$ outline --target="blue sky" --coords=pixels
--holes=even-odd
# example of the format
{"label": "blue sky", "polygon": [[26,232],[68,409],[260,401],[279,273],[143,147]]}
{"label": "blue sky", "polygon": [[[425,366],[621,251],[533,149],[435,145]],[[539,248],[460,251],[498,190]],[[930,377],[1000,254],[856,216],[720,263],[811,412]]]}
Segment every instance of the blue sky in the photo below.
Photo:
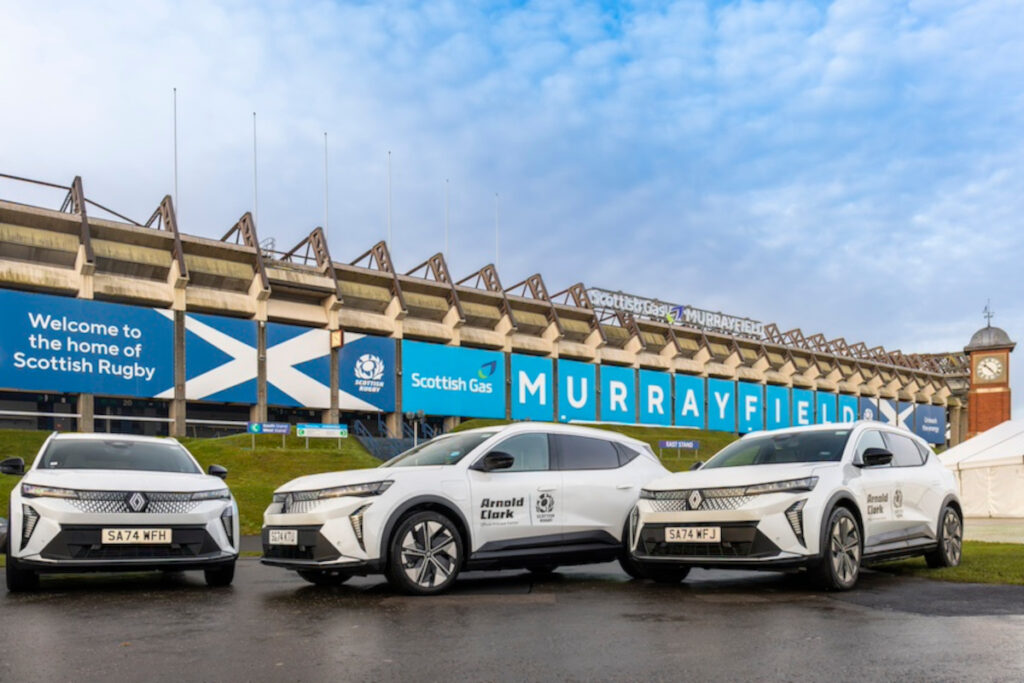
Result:
{"label": "blue sky", "polygon": [[[392,247],[397,265],[407,270],[442,248],[445,178],[451,190],[452,270],[459,277],[494,259],[494,198],[499,193],[501,231],[500,272],[507,285],[540,270],[553,292],[575,282],[633,292],[906,351],[936,351],[962,347],[983,321],[980,310],[991,297],[997,323],[1019,339],[1024,332],[1024,3],[988,1],[690,2],[666,3],[214,3],[19,3],[0,0],[0,166],[6,172],[60,182],[82,174],[88,195],[141,219],[172,189],[172,87],[179,88],[179,218],[186,232],[218,238],[252,203],[251,113],[257,111],[259,135],[259,232],[286,248],[323,221],[323,131],[330,135],[330,244],[336,260],[351,260],[385,235],[386,154],[392,151]],[[1015,373],[1017,416],[1024,415],[1024,370]],[[14,187],[0,183],[0,195],[13,197]]]}

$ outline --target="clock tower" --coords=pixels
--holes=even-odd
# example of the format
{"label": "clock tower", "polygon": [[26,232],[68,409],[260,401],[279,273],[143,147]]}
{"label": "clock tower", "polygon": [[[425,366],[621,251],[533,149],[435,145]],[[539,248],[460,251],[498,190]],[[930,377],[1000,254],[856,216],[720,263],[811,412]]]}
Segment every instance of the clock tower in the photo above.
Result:
{"label": "clock tower", "polygon": [[970,364],[970,387],[968,393],[968,438],[985,431],[1011,418],[1011,393],[1009,383],[1009,357],[1015,345],[1004,330],[991,326],[992,314],[986,306],[985,313],[989,324],[975,333],[965,348]]}

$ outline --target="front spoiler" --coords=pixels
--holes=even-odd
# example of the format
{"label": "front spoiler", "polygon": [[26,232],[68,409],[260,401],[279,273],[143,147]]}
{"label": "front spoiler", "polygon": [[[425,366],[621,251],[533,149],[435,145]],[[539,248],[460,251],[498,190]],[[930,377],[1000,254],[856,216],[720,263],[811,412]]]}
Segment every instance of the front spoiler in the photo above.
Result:
{"label": "front spoiler", "polygon": [[[216,569],[235,563],[239,555],[232,553],[221,553],[215,556],[204,558],[135,559],[117,560],[70,560],[48,561],[13,559],[19,568],[30,569],[39,573],[71,573],[116,572],[169,571],[182,571]],[[10,556],[7,561],[12,562]]]}
{"label": "front spoiler", "polygon": [[311,570],[337,570],[350,571],[354,574],[363,575],[378,573],[384,570],[379,561],[363,560],[322,562],[313,560],[267,558],[261,558],[260,562],[265,565],[296,571]]}
{"label": "front spoiler", "polygon": [[634,553],[633,558],[640,563],[666,565],[675,565],[700,568],[727,569],[776,569],[780,570],[795,569],[812,566],[820,561],[820,556],[786,555],[782,556],[754,558],[722,558],[675,556],[671,557],[643,555]]}

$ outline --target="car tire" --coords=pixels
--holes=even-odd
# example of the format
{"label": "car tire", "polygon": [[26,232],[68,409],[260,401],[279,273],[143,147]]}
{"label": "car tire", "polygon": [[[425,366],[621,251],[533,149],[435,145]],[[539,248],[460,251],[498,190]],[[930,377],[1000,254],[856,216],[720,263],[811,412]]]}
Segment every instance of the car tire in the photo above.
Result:
{"label": "car tire", "polygon": [[235,563],[233,563],[214,569],[210,569],[204,570],[205,581],[209,587],[225,587],[230,585],[233,581],[235,570]]}
{"label": "car tire", "polygon": [[463,542],[457,526],[449,517],[434,511],[424,511],[411,514],[399,523],[389,545],[386,574],[391,585],[402,592],[414,595],[429,595],[441,593],[453,584],[463,564]]}
{"label": "car tire", "polygon": [[861,565],[863,542],[860,528],[854,515],[845,507],[835,507],[829,515],[822,536],[822,558],[814,569],[814,577],[819,586],[826,590],[843,591],[852,589],[857,582]]}
{"label": "car tire", "polygon": [[350,579],[353,575],[346,572],[334,570],[301,570],[296,573],[306,581],[315,585],[327,587],[338,586],[343,584]]}
{"label": "car tire", "polygon": [[665,584],[678,584],[684,580],[688,575],[691,568],[688,566],[682,566],[667,564],[637,563],[643,575],[643,577],[655,582]]}
{"label": "car tire", "polygon": [[619,564],[623,571],[633,579],[643,580],[642,579],[648,578],[643,568],[632,556],[628,551],[623,551],[618,557]]}
{"label": "car tire", "polygon": [[28,592],[37,589],[39,584],[39,577],[37,573],[31,570],[20,568],[18,562],[13,556],[11,535],[9,533],[7,541],[5,576],[7,590],[10,592]]}
{"label": "car tire", "polygon": [[936,549],[925,554],[926,563],[931,568],[955,567],[959,565],[962,558],[963,526],[963,519],[953,506],[948,505],[943,508],[937,534],[938,543]]}

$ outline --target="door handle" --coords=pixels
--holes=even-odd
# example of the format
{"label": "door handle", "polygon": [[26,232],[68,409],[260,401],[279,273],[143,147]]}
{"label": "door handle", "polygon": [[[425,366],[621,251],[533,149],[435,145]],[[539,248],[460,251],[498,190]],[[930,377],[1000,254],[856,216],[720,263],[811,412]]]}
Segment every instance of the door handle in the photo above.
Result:
{"label": "door handle", "polygon": [[551,486],[549,487],[538,487],[537,491],[542,492],[548,492],[555,491],[557,487]]}
{"label": "door handle", "polygon": [[625,490],[632,489],[634,485],[630,484],[620,484],[615,487],[620,490]]}

